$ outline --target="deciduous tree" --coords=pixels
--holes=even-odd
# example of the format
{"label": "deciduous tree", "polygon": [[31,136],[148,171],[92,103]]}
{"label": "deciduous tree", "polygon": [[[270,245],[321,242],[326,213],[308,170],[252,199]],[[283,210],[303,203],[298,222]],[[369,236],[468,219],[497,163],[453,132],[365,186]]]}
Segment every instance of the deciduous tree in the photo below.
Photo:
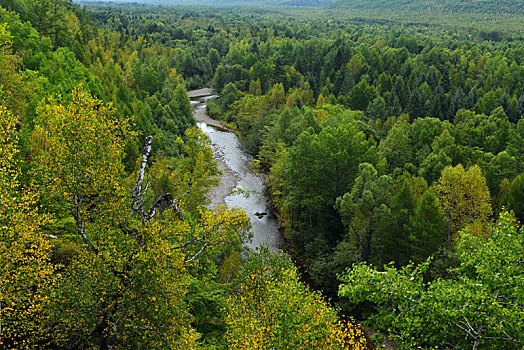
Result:
{"label": "deciduous tree", "polygon": [[365,349],[365,339],[360,329],[352,322],[342,322],[337,316],[335,311],[324,301],[318,293],[310,291],[299,279],[298,272],[289,259],[282,255],[272,255],[266,248],[252,254],[245,263],[238,282],[238,293],[228,300],[227,332],[226,338],[231,349],[290,349],[311,348],[334,349]]}
{"label": "deciduous tree", "polygon": [[477,349],[520,349],[524,343],[524,316],[522,312],[524,300],[524,293],[522,283],[523,265],[521,260],[524,252],[522,228],[518,228],[513,217],[507,213],[502,213],[496,226],[491,228],[487,239],[474,230],[468,229],[461,232],[456,251],[461,265],[450,272],[456,277],[448,280],[439,279],[431,282],[425,282],[424,275],[431,263],[431,258],[417,266],[410,265],[397,269],[390,266],[381,272],[366,264],[354,265],[343,278],[338,294],[354,303],[365,301],[373,302],[377,307],[377,312],[371,320],[376,329],[387,330],[392,337],[398,341],[400,347],[407,349],[428,348],[443,346]]}
{"label": "deciduous tree", "polygon": [[492,212],[491,207],[491,198],[484,178],[479,167],[475,165],[466,170],[460,164],[455,167],[449,167],[445,168],[440,179],[434,186],[435,192],[439,201],[440,206],[448,221],[448,228],[447,247],[450,247],[452,236],[467,225],[477,221],[484,224],[487,223]]}
{"label": "deciduous tree", "polygon": [[363,163],[359,167],[359,174],[351,191],[338,198],[336,202],[336,206],[349,232],[350,241],[357,246],[362,257],[366,261],[372,262],[380,265],[382,261],[381,255],[385,230],[387,230],[387,222],[390,216],[390,209],[389,207],[391,198],[390,189],[392,185],[392,181],[391,177],[384,175],[379,177],[377,172],[371,164]]}
{"label": "deciduous tree", "polygon": [[35,191],[24,188],[20,182],[20,170],[18,136],[16,125],[21,122],[3,106],[0,107],[0,262],[0,347],[7,349],[32,349],[45,346],[49,340],[47,325],[51,318],[48,307],[51,302],[50,293],[55,283],[59,278],[56,269],[50,262],[51,245],[43,235],[41,227],[46,218],[38,212],[37,197]]}

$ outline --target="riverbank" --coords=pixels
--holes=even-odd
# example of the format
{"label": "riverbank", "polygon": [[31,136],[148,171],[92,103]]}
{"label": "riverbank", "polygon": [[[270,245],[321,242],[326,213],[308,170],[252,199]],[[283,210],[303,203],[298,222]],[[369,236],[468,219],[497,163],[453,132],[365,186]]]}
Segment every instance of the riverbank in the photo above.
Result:
{"label": "riverbank", "polygon": [[[193,114],[197,123],[200,122],[214,127],[222,131],[229,131],[227,127],[224,126],[221,122],[214,119],[213,119],[206,114],[205,105],[199,105],[194,109]],[[189,91],[188,94],[189,96]]]}
{"label": "riverbank", "polygon": [[237,135],[219,122],[209,117],[206,113],[206,102],[216,96],[203,94],[212,92],[208,89],[187,92],[188,96],[192,96],[193,113],[198,126],[208,137],[213,148],[215,158],[218,162],[219,168],[222,172],[219,185],[213,188],[208,194],[209,203],[208,208],[213,210],[219,205],[226,204],[229,208],[236,207],[243,209],[249,217],[253,236],[251,242],[246,242],[246,246],[252,249],[256,249],[262,245],[267,245],[273,253],[281,249],[281,237],[277,223],[277,219],[270,210],[264,194],[264,178],[258,174],[254,173],[249,164],[252,157],[245,152],[240,143]]}
{"label": "riverbank", "polygon": [[[208,209],[215,209],[220,205],[226,205],[225,199],[237,186],[240,180],[238,176],[226,162],[223,152],[212,143],[214,156],[218,163],[218,167],[222,173],[219,184],[211,189],[207,196],[209,200]],[[205,88],[197,90],[192,90],[188,91],[188,96],[194,100],[195,106],[193,110],[193,114],[198,125],[202,123],[216,128],[220,130],[228,130],[220,122],[209,117],[205,111],[205,103],[195,99],[200,99],[209,96],[212,92],[212,88]],[[200,129],[204,126],[199,125]]]}
{"label": "riverbank", "polygon": [[[240,181],[240,179],[236,172],[229,166],[225,158],[225,154],[217,145],[212,143],[214,156],[218,163],[218,166],[222,173],[219,184],[211,189],[207,196],[210,201],[207,207],[210,209],[215,209],[220,205],[227,205],[226,199],[238,185]],[[206,118],[196,118],[197,122],[209,125],[213,125],[206,122]],[[201,129],[205,126],[202,125],[198,125]]]}
{"label": "riverbank", "polygon": [[212,94],[212,89],[210,88],[201,88],[203,89],[191,90],[187,92],[189,98],[192,99],[198,98],[201,97],[208,96]]}

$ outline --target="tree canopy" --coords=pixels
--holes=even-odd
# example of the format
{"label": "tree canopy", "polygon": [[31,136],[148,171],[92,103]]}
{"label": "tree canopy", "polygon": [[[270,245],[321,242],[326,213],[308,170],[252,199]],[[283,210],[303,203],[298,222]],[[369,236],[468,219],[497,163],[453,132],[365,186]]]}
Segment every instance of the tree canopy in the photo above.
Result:
{"label": "tree canopy", "polygon": [[[164,6],[130,3],[73,2],[69,0],[0,0],[0,262],[0,347],[10,349],[58,348],[143,349],[342,348],[362,349],[386,335],[400,348],[448,347],[502,349],[522,348],[522,221],[524,217],[524,58],[522,7],[518,1],[370,1],[265,1],[272,8]],[[265,191],[283,237],[283,253],[247,249],[250,231],[246,213],[236,208],[207,208],[211,188],[220,182],[221,171],[210,142],[196,125],[187,89],[211,87],[214,97],[206,101],[206,113],[234,131],[266,186]]]}

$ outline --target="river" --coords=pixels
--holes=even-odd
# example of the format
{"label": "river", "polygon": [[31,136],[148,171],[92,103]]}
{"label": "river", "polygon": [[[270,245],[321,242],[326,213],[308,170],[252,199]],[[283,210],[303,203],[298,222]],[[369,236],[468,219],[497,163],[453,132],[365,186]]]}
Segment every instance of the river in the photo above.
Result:
{"label": "river", "polygon": [[221,177],[219,186],[213,188],[208,197],[210,201],[209,208],[213,209],[224,203],[229,207],[239,207],[245,211],[251,222],[253,237],[251,242],[246,244],[249,248],[254,249],[264,244],[268,246],[271,251],[275,252],[280,249],[281,243],[280,233],[277,224],[277,218],[271,213],[264,195],[264,181],[263,177],[253,172],[249,164],[251,157],[242,149],[237,135],[227,130],[217,121],[210,118],[205,112],[206,103],[209,99],[216,98],[209,89],[202,89],[187,92],[192,100],[193,112],[199,128],[207,135],[211,142],[215,156],[223,173]]}

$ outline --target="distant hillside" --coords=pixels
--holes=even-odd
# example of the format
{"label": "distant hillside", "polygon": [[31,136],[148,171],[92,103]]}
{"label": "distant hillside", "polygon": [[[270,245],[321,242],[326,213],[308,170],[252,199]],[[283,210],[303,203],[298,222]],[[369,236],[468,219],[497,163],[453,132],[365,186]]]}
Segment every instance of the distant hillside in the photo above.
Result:
{"label": "distant hillside", "polygon": [[197,0],[120,0],[74,0],[75,2],[86,3],[100,2],[131,3],[143,4],[162,5],[196,5],[219,6],[238,6],[261,7],[273,6],[274,7],[282,6],[305,7],[326,7],[336,2],[336,0]]}
{"label": "distant hillside", "polygon": [[214,4],[227,5],[233,5],[256,6],[286,6],[309,7],[320,7],[327,6],[333,4],[337,0],[206,0],[206,2]]}
{"label": "distant hillside", "polygon": [[387,10],[405,10],[435,12],[448,12],[503,13],[520,14],[524,13],[524,0],[448,0],[444,1],[440,0],[339,0],[332,7],[338,9]]}
{"label": "distant hillside", "polygon": [[335,2],[335,0],[285,0],[279,1],[277,0],[276,3],[281,6],[294,6],[315,7],[320,7],[329,5]]}

